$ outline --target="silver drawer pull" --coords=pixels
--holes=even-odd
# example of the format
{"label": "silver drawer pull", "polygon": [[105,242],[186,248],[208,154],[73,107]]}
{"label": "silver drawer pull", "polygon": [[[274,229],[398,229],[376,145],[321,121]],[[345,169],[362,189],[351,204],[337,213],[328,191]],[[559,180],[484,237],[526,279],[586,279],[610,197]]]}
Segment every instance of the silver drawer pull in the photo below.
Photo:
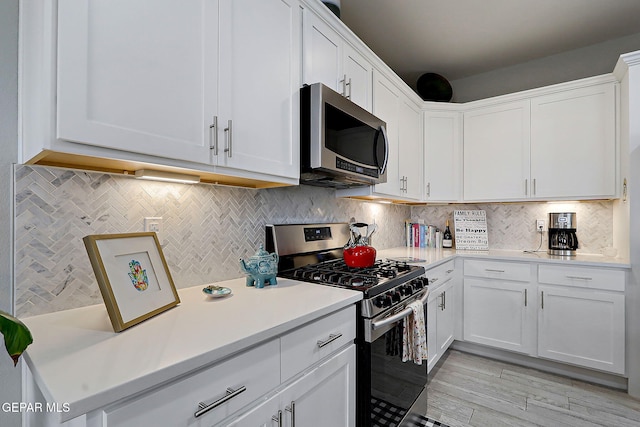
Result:
{"label": "silver drawer pull", "polygon": [[330,334],[328,338],[329,339],[327,339],[323,341],[321,340],[317,341],[317,344],[318,348],[322,348],[332,342],[342,337],[342,333],[339,333],[335,334]]}
{"label": "silver drawer pull", "polygon": [[295,427],[295,401],[291,401],[291,403],[290,405],[285,407],[285,411],[290,412],[291,414],[291,427]]}
{"label": "silver drawer pull", "polygon": [[282,427],[282,410],[278,410],[278,412],[276,415],[272,416],[272,421],[277,422],[277,426],[280,427]]}
{"label": "silver drawer pull", "polygon": [[485,269],[485,271],[489,272],[504,273],[505,271],[506,270],[494,269]]}
{"label": "silver drawer pull", "polygon": [[594,279],[590,277],[574,276],[567,275],[566,278],[580,280],[584,280],[589,281]]}
{"label": "silver drawer pull", "polygon": [[437,277],[433,278],[432,278],[428,280],[430,284],[431,283],[432,284],[438,281],[440,279]]}
{"label": "silver drawer pull", "polygon": [[452,269],[450,269],[446,271],[446,274],[450,274],[455,270]]}
{"label": "silver drawer pull", "polygon": [[227,388],[225,396],[219,399],[208,405],[203,402],[199,402],[199,406],[200,410],[196,411],[194,415],[196,418],[219,406],[223,404],[229,400],[237,396],[246,390],[246,386],[242,386],[236,390],[230,389],[232,388]]}

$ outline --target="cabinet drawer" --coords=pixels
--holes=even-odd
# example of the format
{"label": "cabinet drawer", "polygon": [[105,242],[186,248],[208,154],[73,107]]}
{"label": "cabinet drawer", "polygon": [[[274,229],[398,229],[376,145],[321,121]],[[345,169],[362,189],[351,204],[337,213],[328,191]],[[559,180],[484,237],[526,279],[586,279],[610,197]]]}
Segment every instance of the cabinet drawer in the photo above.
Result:
{"label": "cabinet drawer", "polygon": [[502,261],[468,260],[464,260],[464,275],[477,277],[528,282],[531,280],[531,266],[527,263],[517,263]]}
{"label": "cabinet drawer", "polygon": [[[206,425],[213,425],[280,385],[280,342],[276,339],[213,366],[197,372],[183,379],[151,392],[143,394],[139,398],[134,397],[127,403],[113,406],[104,411],[105,426],[129,426],[134,427],[146,425],[166,426],[191,425],[196,424],[197,420]],[[194,414],[200,410],[199,402],[209,405],[227,396],[227,389],[238,390],[243,387],[247,389],[197,418]]]}
{"label": "cabinet drawer", "polygon": [[454,266],[454,260],[450,260],[436,267],[427,270],[425,274],[429,281],[429,289],[432,291],[448,281],[453,275],[455,271]]}
{"label": "cabinet drawer", "polygon": [[539,283],[588,288],[616,291],[624,291],[625,287],[626,275],[624,270],[557,265],[538,265],[538,279]]}
{"label": "cabinet drawer", "polygon": [[286,380],[329,355],[347,343],[355,340],[356,326],[356,320],[355,305],[349,307],[300,328],[283,336],[281,340],[282,355],[281,361],[282,382]]}

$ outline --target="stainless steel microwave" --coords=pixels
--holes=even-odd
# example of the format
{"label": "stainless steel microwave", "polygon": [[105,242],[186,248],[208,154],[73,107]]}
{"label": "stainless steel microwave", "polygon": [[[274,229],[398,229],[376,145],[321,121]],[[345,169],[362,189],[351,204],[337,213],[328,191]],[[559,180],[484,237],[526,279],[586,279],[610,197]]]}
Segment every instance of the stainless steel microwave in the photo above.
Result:
{"label": "stainless steel microwave", "polygon": [[386,182],[386,170],[389,154],[389,144],[386,131],[386,123],[351,101],[321,83],[317,83],[301,88],[301,115],[301,170],[300,183],[326,187],[345,188],[382,183]]}

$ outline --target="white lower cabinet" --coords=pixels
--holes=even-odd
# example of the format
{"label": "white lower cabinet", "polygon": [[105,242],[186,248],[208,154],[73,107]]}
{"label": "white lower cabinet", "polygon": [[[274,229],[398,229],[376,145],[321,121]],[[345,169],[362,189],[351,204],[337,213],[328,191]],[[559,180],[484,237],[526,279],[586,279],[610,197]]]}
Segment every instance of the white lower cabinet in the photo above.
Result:
{"label": "white lower cabinet", "polygon": [[450,279],[439,286],[429,297],[427,309],[427,326],[428,358],[427,371],[429,372],[438,361],[444,354],[454,340],[455,324],[455,320],[457,312],[455,305],[455,281]]}
{"label": "white lower cabinet", "polygon": [[566,286],[538,285],[539,302],[538,319],[538,356],[559,361],[618,374],[625,374],[625,320],[624,271],[605,269],[576,268],[563,270],[553,266],[539,266],[539,281]]}
{"label": "white lower cabinet", "polygon": [[292,426],[296,425],[308,427],[341,426],[355,426],[355,400],[349,397],[355,395],[355,345],[351,345],[325,362],[314,368],[262,404],[238,418],[225,425],[237,427],[278,426]]}
{"label": "white lower cabinet", "polygon": [[25,426],[114,427],[163,426],[235,426],[239,427],[260,426],[294,426],[294,421],[299,426],[334,426],[355,427],[356,376],[356,307],[352,305],[300,326],[266,342],[242,351],[226,359],[174,378],[145,391],[108,404],[61,424],[46,414],[28,414]]}
{"label": "white lower cabinet", "polygon": [[626,273],[624,269],[588,267],[562,264],[531,264],[486,260],[464,260],[464,340],[488,346],[620,375],[625,375],[625,297]]}
{"label": "white lower cabinet", "polygon": [[[262,396],[280,384],[280,340],[275,339],[233,358],[155,391],[138,396],[134,396],[125,403],[104,410],[104,426],[113,427],[136,427],[145,425],[198,426],[214,425]],[[200,409],[209,410],[200,415]],[[205,409],[198,407],[201,401]]]}
{"label": "white lower cabinet", "polygon": [[529,304],[528,298],[531,291],[531,285],[526,282],[519,282],[470,278],[464,278],[464,340],[527,354],[533,350],[532,340],[535,336],[535,324],[531,319],[532,309]]}

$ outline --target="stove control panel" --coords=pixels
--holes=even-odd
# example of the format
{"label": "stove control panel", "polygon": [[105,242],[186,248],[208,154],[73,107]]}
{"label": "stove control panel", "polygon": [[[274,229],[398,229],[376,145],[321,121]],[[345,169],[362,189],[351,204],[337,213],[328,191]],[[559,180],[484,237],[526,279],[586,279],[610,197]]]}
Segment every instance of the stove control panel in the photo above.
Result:
{"label": "stove control panel", "polygon": [[427,288],[428,284],[428,278],[420,276],[406,283],[399,285],[371,298],[363,300],[362,305],[362,316],[370,318],[377,315],[400,303]]}

